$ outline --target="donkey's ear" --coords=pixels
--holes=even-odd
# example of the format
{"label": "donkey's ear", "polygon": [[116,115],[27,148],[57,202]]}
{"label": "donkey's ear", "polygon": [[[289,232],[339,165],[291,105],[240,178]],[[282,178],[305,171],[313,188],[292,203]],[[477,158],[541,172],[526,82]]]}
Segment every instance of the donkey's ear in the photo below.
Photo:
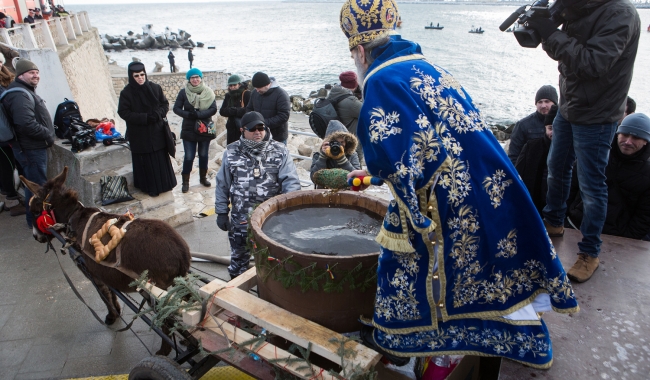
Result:
{"label": "donkey's ear", "polygon": [[60,187],[63,186],[66,180],[68,171],[68,167],[66,166],[65,166],[62,172],[54,178],[52,179],[53,183],[56,187]]}
{"label": "donkey's ear", "polygon": [[38,194],[41,188],[42,187],[37,184],[26,179],[24,176],[20,175],[20,179],[25,185],[32,193],[33,194]]}

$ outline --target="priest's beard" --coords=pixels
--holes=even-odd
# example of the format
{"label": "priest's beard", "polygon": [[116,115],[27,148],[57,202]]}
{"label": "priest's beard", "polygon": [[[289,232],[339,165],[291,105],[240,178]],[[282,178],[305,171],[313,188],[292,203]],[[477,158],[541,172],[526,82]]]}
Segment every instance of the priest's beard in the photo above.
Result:
{"label": "priest's beard", "polygon": [[366,74],[367,74],[368,67],[366,64],[362,63],[360,59],[359,58],[359,52],[357,49],[354,55],[354,60],[356,68],[357,74],[357,81],[360,86],[362,86],[364,82]]}

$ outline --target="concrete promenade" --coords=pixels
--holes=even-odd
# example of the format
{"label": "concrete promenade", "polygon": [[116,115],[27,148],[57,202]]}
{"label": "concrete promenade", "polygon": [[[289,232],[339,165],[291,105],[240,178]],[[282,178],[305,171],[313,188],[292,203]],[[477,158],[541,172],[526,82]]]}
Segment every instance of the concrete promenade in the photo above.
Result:
{"label": "concrete promenade", "polygon": [[[77,298],[67,284],[53,251],[45,253],[46,246],[35,241],[26,225],[24,216],[11,217],[8,212],[2,212],[0,219],[0,380],[73,378],[126,373],[143,358],[158,350],[161,339],[138,319],[131,328],[135,331],[114,332],[126,325],[121,321],[108,328],[96,321],[88,310]],[[213,215],[176,228],[194,251],[229,256],[229,248],[226,233],[218,229],[215,222],[217,216]],[[81,295],[103,320],[106,313],[106,308],[91,284],[74,265],[68,256],[58,255],[60,262]],[[229,279],[225,266],[212,263],[193,262],[191,266],[223,279]],[[124,319],[129,322],[133,313],[128,309],[123,312]],[[58,249],[62,246],[57,242],[53,244]],[[134,298],[141,299],[137,293]]]}

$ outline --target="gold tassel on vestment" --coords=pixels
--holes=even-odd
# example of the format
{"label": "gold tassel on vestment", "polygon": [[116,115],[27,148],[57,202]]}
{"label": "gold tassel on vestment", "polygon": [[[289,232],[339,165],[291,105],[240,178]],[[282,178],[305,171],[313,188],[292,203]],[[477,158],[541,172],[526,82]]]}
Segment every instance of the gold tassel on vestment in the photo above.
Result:
{"label": "gold tassel on vestment", "polygon": [[410,253],[415,252],[415,249],[412,247],[408,238],[408,234],[401,234],[390,232],[386,230],[382,227],[380,231],[375,240],[378,243],[383,247],[390,250],[394,252],[401,252]]}

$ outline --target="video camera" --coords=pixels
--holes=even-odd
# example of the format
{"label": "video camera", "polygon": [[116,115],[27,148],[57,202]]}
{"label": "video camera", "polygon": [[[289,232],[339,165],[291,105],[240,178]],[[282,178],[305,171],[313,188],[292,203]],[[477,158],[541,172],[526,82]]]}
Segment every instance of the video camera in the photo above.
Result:
{"label": "video camera", "polygon": [[547,0],[539,0],[531,5],[525,5],[520,7],[507,18],[498,28],[502,31],[506,31],[510,26],[516,22],[520,25],[512,31],[521,47],[536,48],[541,42],[541,38],[536,31],[526,26],[527,21],[534,18],[548,18],[554,21],[558,26],[562,24],[561,18],[559,15],[561,12],[561,5],[562,1],[558,0],[554,2],[550,7]]}
{"label": "video camera", "polygon": [[71,138],[71,150],[73,153],[77,153],[89,147],[96,145],[96,140],[94,130],[90,129],[81,130],[73,135]]}

